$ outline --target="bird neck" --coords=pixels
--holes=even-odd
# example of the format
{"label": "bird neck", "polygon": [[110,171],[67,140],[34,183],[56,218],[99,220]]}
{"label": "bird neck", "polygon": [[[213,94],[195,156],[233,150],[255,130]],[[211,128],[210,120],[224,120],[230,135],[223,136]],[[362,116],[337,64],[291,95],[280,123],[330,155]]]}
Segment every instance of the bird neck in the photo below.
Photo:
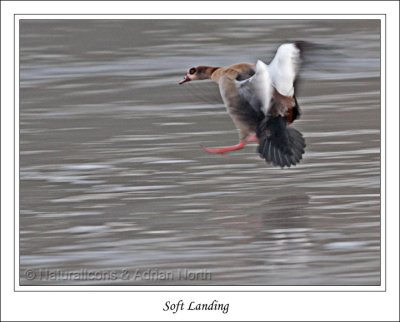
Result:
{"label": "bird neck", "polygon": [[223,67],[208,67],[208,71],[210,76],[208,77],[212,80],[216,82],[218,82],[222,75],[223,75],[224,69]]}
{"label": "bird neck", "polygon": [[212,79],[212,75],[213,75],[215,71],[219,69],[219,67],[203,66],[198,66],[197,69],[197,79],[203,80],[206,79]]}
{"label": "bird neck", "polygon": [[210,77],[211,78],[214,72],[220,68],[221,67],[208,67],[207,69],[207,73],[209,73]]}

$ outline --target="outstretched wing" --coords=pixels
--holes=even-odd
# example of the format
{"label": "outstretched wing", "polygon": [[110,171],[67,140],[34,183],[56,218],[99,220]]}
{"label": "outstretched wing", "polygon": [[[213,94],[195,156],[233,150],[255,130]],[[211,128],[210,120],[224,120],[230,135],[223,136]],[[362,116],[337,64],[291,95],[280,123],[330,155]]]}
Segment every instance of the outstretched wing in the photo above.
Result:
{"label": "outstretched wing", "polygon": [[239,97],[255,110],[262,111],[263,117],[258,124],[256,133],[259,140],[259,144],[258,151],[260,155],[267,162],[280,167],[295,165],[300,161],[304,152],[305,142],[301,133],[295,129],[288,127],[288,123],[293,122],[294,111],[299,112],[297,102],[294,96],[294,84],[300,62],[300,50],[293,44],[285,44],[280,46],[275,57],[269,66],[258,60],[256,66],[256,71],[252,78],[237,83]]}
{"label": "outstretched wing", "polygon": [[282,44],[278,49],[275,56],[271,62],[268,67],[273,87],[282,95],[287,96],[294,96],[294,84],[300,67],[301,61],[301,41],[296,43],[292,43]]}
{"label": "outstretched wing", "polygon": [[281,167],[296,165],[302,158],[306,144],[302,135],[299,131],[292,127],[288,127],[286,118],[279,116],[266,118],[261,122],[257,130],[257,136],[259,140],[258,152],[261,158],[265,159],[266,162]]}

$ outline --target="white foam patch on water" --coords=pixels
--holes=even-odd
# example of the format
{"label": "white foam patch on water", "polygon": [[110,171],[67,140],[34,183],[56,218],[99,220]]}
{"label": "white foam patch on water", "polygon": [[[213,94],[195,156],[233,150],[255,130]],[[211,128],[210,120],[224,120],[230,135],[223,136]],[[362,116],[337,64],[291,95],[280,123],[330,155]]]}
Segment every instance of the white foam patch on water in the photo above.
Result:
{"label": "white foam patch on water", "polygon": [[85,212],[69,212],[53,213],[49,213],[37,214],[36,217],[43,218],[62,218],[77,217],[84,216],[82,217],[90,216],[94,216],[101,215],[101,212],[87,211]]}
{"label": "white foam patch on water", "polygon": [[363,135],[380,134],[380,130],[376,129],[368,129],[366,130],[356,130],[336,131],[326,131],[320,132],[322,131],[314,132],[304,132],[304,136],[309,138],[314,137],[320,138],[321,137],[337,137],[346,136]]}
{"label": "white foam patch on water", "polygon": [[63,165],[62,168],[66,170],[90,170],[105,169],[113,167],[111,165],[103,164],[70,164],[68,165]]}
{"label": "white foam patch on water", "polygon": [[368,242],[356,241],[346,241],[348,242],[342,241],[344,242],[335,242],[329,243],[324,245],[324,248],[330,250],[348,250],[360,248],[365,246],[368,245]]}
{"label": "white foam patch on water", "polygon": [[186,214],[195,213],[208,213],[212,210],[210,209],[184,209],[182,210],[177,210],[176,213],[188,213]]}
{"label": "white foam patch on water", "polygon": [[53,233],[85,233],[102,232],[107,230],[109,228],[106,226],[100,225],[102,226],[77,226],[64,229],[62,229],[54,230]]}
{"label": "white foam patch on water", "polygon": [[190,122],[167,122],[165,123],[156,123],[157,125],[166,126],[178,126],[191,125],[195,123]]}
{"label": "white foam patch on water", "polygon": [[163,159],[165,160],[161,160],[146,162],[148,164],[171,164],[186,163],[190,163],[199,162],[195,160],[187,160],[171,159],[167,160]]}

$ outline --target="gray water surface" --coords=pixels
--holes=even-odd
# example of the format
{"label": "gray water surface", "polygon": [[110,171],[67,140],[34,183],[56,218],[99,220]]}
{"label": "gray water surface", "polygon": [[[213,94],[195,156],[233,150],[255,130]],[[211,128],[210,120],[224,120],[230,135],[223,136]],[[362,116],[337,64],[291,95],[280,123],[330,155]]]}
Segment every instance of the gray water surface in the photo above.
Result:
{"label": "gray water surface", "polygon": [[[20,285],[380,285],[380,23],[376,20],[168,20],[21,20],[20,25]],[[221,66],[239,62],[269,61],[280,43],[288,39],[303,40],[321,44],[332,49],[312,57],[312,64],[303,69],[297,95],[303,114],[294,126],[304,134],[308,143],[302,163],[288,170],[269,166],[258,157],[255,144],[223,157],[204,153],[199,145],[218,146],[238,143],[238,135],[221,101],[216,85],[208,81],[178,85],[187,68],[198,65]]]}

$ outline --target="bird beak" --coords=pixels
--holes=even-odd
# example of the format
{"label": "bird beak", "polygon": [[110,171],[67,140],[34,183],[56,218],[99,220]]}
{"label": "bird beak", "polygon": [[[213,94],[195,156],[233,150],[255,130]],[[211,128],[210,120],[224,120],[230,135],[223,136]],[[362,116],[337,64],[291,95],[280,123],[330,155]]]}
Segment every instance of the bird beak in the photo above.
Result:
{"label": "bird beak", "polygon": [[187,74],[186,74],[183,79],[178,83],[181,84],[182,84],[186,82],[191,81],[191,80]]}

